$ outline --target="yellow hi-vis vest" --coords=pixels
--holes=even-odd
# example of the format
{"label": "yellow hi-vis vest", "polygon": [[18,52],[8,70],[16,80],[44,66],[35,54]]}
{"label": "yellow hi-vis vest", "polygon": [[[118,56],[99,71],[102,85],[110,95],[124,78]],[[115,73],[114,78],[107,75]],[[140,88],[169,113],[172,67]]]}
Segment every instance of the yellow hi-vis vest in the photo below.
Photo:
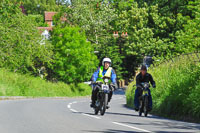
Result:
{"label": "yellow hi-vis vest", "polygon": [[98,76],[97,81],[103,81],[103,77],[107,77],[111,78],[112,71],[112,67],[109,67],[104,76],[103,76],[102,72],[103,73],[104,68],[105,67],[101,66],[99,72],[99,78]]}

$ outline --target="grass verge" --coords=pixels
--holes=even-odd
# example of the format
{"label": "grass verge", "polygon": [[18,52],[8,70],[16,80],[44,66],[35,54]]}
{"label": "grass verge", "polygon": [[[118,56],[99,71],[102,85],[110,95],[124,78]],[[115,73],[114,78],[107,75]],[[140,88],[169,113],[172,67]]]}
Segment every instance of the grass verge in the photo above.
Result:
{"label": "grass verge", "polygon": [[[195,63],[184,56],[181,56],[181,57],[174,59],[173,62],[167,62],[153,68],[150,68],[149,73],[151,73],[155,80],[157,85],[157,88],[151,90],[153,101],[153,109],[152,113],[161,116],[179,120],[189,121],[196,122],[200,123],[200,63]],[[127,92],[126,90],[127,101],[127,105],[133,107],[133,101],[135,90],[136,88],[132,86],[135,84],[135,81],[129,85]]]}
{"label": "grass verge", "polygon": [[22,96],[41,97],[64,97],[83,96],[90,95],[91,93],[91,87],[85,84],[81,83],[77,85],[72,84],[70,85],[67,84],[62,82],[54,83],[43,80],[39,77],[33,77],[29,75],[23,75],[18,73],[14,73],[9,71],[5,69],[0,69],[0,96]]}

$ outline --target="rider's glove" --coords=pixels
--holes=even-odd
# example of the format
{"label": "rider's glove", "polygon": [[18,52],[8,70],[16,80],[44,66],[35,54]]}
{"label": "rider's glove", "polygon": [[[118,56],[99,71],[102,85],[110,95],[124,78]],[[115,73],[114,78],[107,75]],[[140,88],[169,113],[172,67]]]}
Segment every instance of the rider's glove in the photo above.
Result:
{"label": "rider's glove", "polygon": [[117,87],[117,84],[115,84],[111,83],[112,92],[113,91],[115,91]]}
{"label": "rider's glove", "polygon": [[156,88],[156,85],[155,84],[151,87]]}

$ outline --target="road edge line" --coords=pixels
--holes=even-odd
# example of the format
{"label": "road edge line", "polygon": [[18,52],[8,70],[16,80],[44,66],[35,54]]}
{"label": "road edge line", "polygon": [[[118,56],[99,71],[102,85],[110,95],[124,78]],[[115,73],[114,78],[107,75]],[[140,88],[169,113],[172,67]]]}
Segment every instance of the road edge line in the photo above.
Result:
{"label": "road edge line", "polygon": [[126,127],[134,129],[139,131],[148,132],[152,132],[144,129],[142,129],[135,127],[124,124],[116,122],[111,122],[114,124]]}

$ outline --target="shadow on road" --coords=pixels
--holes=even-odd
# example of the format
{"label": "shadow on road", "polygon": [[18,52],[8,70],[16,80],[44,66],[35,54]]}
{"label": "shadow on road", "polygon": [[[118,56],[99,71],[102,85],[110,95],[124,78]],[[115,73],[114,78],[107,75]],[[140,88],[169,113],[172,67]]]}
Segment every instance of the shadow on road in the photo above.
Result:
{"label": "shadow on road", "polygon": [[119,130],[109,129],[105,131],[97,131],[89,130],[85,130],[82,132],[87,132],[100,133],[136,133],[138,132],[131,131]]}
{"label": "shadow on road", "polygon": [[137,117],[139,116],[137,115],[124,113],[122,113],[114,112],[116,113],[112,112],[106,112],[106,114],[115,115],[119,115],[117,116],[122,115],[120,116],[124,115],[122,116],[127,116],[134,117],[132,116]]}
{"label": "shadow on road", "polygon": [[114,90],[114,95],[125,95],[125,90],[123,89],[119,89],[115,91]]}

